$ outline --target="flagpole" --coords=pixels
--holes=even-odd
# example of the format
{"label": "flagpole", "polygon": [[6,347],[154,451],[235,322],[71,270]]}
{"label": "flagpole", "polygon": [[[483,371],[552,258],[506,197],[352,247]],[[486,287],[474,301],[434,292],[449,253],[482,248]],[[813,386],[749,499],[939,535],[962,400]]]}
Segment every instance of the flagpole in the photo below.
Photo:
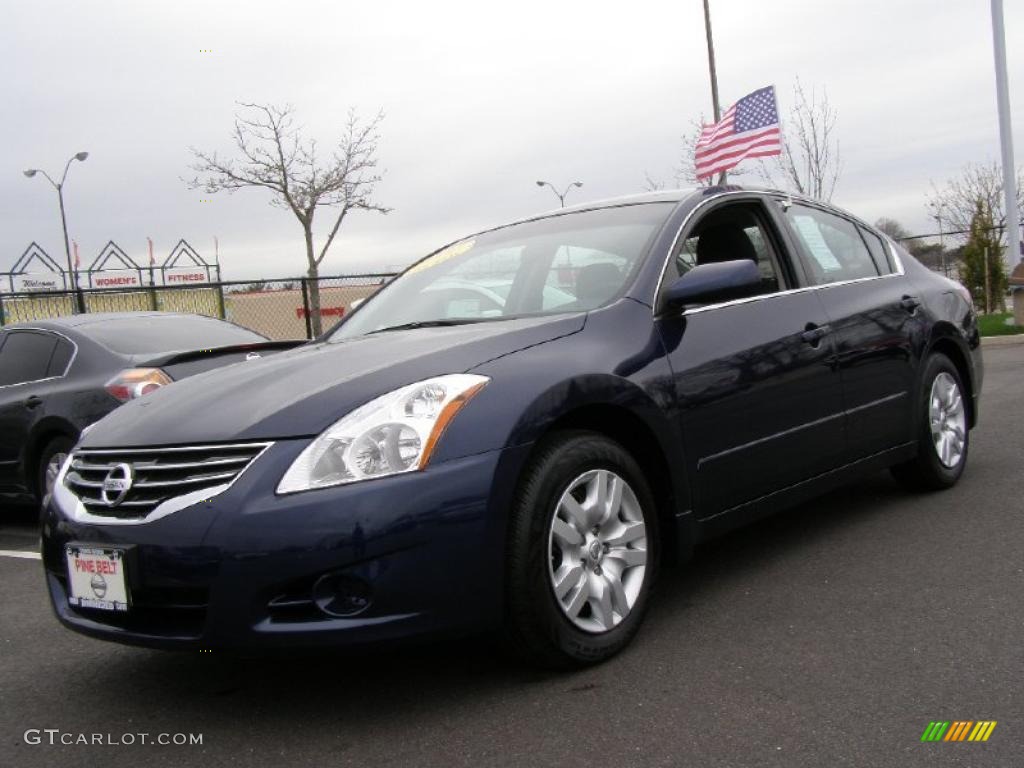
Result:
{"label": "flagpole", "polygon": [[[718,123],[721,119],[721,115],[714,48],[709,5],[709,0],[703,1],[710,78],[711,86],[714,122]],[[728,175],[724,170],[719,177],[719,184],[725,184]]]}
{"label": "flagpole", "polygon": [[1008,238],[1008,246],[1004,256],[1008,271],[1012,271],[1022,256],[1020,252],[1020,212],[1018,207],[1016,191],[1016,168],[1014,162],[1006,55],[1005,35],[1002,0],[991,0],[991,7],[997,92],[997,98],[1001,144],[1002,167],[1005,202],[1006,227]]}

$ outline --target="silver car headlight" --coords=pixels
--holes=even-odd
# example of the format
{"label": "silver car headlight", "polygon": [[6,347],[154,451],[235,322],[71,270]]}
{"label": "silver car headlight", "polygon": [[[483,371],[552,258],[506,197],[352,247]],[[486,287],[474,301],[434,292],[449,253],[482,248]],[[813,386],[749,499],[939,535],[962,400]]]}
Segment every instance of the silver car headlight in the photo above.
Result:
{"label": "silver car headlight", "polygon": [[296,458],[279,483],[276,493],[284,494],[339,485],[418,470],[426,466],[444,430],[462,407],[489,381],[487,377],[469,374],[450,374],[436,377],[405,386],[377,398],[351,412],[327,428]]}

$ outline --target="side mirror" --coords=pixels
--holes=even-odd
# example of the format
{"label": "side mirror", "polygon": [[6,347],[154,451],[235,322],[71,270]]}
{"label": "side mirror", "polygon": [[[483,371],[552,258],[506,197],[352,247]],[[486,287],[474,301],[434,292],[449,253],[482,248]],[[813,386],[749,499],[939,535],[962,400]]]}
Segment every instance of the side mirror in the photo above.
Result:
{"label": "side mirror", "polygon": [[665,301],[670,306],[679,307],[692,304],[704,304],[731,300],[755,295],[761,287],[761,275],[757,263],[749,259],[742,259],[695,266],[670,285],[665,294]]}

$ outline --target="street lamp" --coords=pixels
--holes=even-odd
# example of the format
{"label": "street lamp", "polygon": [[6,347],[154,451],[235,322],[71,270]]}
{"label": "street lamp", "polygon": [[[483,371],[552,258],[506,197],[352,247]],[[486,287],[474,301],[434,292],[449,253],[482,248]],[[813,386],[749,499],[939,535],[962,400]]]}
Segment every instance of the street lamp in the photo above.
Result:
{"label": "street lamp", "polygon": [[77,160],[84,163],[90,153],[82,151],[77,153],[67,161],[59,183],[54,181],[45,171],[38,169],[27,169],[23,174],[30,179],[38,173],[43,175],[57,191],[58,195],[66,254],[68,269],[68,273],[71,277],[76,294],[77,312],[85,313],[84,297],[78,284],[77,273],[72,264],[63,197],[63,187],[72,161]]}
{"label": "street lamp", "polygon": [[561,207],[565,207],[565,198],[572,188],[579,188],[583,186],[581,182],[577,181],[573,182],[567,186],[563,192],[559,193],[556,187],[552,184],[550,182],[537,180],[535,184],[539,187],[548,186],[560,200]]}

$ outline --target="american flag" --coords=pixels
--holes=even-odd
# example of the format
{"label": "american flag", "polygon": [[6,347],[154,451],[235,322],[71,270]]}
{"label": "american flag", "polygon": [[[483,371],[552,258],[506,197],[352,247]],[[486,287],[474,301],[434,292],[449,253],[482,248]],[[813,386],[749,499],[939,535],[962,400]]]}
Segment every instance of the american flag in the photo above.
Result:
{"label": "american flag", "polygon": [[781,155],[781,135],[774,86],[768,86],[748,94],[727,110],[718,123],[704,126],[696,146],[695,160],[697,179],[704,179],[732,168],[745,158]]}

